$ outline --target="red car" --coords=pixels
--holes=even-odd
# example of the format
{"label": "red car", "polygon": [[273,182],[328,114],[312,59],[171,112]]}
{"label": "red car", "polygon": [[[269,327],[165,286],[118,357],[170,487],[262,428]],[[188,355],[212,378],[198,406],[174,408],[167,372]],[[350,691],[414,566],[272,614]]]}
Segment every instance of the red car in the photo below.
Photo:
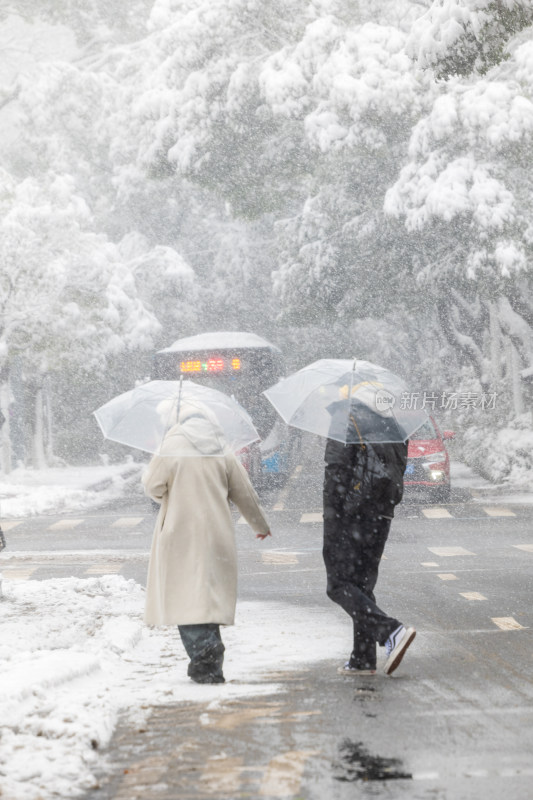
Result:
{"label": "red car", "polygon": [[409,440],[408,449],[408,460],[404,480],[406,499],[419,494],[425,498],[429,497],[438,502],[448,502],[450,498],[450,466],[449,457],[444,441],[454,438],[455,432],[446,430],[441,433],[434,418],[430,417],[423,426],[416,431]]}

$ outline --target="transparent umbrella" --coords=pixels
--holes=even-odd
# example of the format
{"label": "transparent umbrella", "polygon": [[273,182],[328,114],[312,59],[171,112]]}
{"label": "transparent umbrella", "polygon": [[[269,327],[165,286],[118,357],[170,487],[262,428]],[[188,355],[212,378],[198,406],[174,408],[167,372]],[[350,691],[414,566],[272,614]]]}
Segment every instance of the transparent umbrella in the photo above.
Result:
{"label": "transparent umbrella", "polygon": [[409,408],[407,385],[397,375],[382,367],[363,360],[323,359],[315,362],[282,380],[263,392],[285,422],[290,425],[312,433],[346,443],[380,443],[405,441],[429,418],[425,410]]}
{"label": "transparent umbrella", "polygon": [[[229,448],[236,452],[257,441],[260,437],[248,413],[236,400],[217,390],[187,381],[151,381],[114,398],[96,410],[94,414],[106,439],[153,454],[178,455],[169,446],[168,438],[162,453],[163,441],[170,429],[178,423],[184,434],[203,455],[219,455]],[[179,454],[195,454],[195,448],[184,449],[180,447]],[[178,446],[180,437],[175,437]]]}

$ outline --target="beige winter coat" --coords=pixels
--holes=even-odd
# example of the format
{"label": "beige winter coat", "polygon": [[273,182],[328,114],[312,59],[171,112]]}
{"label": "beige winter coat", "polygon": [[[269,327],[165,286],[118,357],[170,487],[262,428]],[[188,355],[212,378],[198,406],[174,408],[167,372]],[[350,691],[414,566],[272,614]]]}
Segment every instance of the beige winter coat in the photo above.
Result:
{"label": "beige winter coat", "polygon": [[144,491],[161,505],[155,526],[149,565],[146,598],[145,622],[150,625],[198,624],[203,623],[234,624],[237,590],[237,558],[234,527],[229,501],[233,502],[256,532],[266,534],[269,526],[246,472],[232,452],[215,447],[213,456],[209,442],[202,442],[201,421],[192,420],[199,423],[200,429],[185,436],[183,426],[175,425],[165,439],[162,452],[171,452],[178,455],[154,457],[143,477]]}

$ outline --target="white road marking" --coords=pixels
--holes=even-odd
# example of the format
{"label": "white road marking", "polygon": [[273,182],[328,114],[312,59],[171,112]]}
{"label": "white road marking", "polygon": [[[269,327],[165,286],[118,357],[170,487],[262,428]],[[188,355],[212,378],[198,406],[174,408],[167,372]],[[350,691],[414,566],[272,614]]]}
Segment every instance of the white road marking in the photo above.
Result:
{"label": "white road marking", "polygon": [[440,776],[438,771],[427,771],[425,772],[418,772],[412,774],[412,780],[438,780]]}
{"label": "white road marking", "polygon": [[447,546],[445,547],[428,547],[428,549],[436,555],[440,557],[465,556],[466,555],[474,555],[476,554],[462,547],[458,546]]}
{"label": "white road marking", "polygon": [[82,519],[63,519],[49,526],[48,529],[49,530],[73,529],[85,521]]}
{"label": "white road marking", "polygon": [[296,553],[276,551],[261,551],[261,559],[263,563],[270,564],[298,564],[299,561]]}
{"label": "white road marking", "polygon": [[303,513],[300,519],[300,523],[304,523],[323,522],[323,512],[315,512],[313,513]]}
{"label": "white road marking", "polygon": [[441,573],[437,575],[441,580],[445,581],[458,580],[458,578],[455,574],[451,573]]}
{"label": "white road marking", "polygon": [[121,570],[122,566],[121,564],[101,564],[97,565],[93,565],[85,570],[85,574],[93,575],[100,574],[116,574]]}
{"label": "white road marking", "polygon": [[130,527],[134,527],[143,521],[144,517],[123,517],[118,519],[112,523],[111,527],[122,527],[126,528]]}
{"label": "white road marking", "polygon": [[523,544],[521,545],[513,545],[514,548],[527,552],[532,552],[533,554],[533,544]]}
{"label": "white road marking", "polygon": [[488,516],[497,517],[514,517],[517,515],[509,509],[504,507],[490,506],[486,506],[482,509]]}
{"label": "white road marking", "polygon": [[437,567],[440,565],[436,562],[421,562],[421,565],[427,567]]}
{"label": "white road marking", "polygon": [[19,581],[28,580],[35,571],[36,571],[37,567],[21,568],[16,568],[4,567],[2,570],[3,578],[9,581]]}
{"label": "white road marking", "polygon": [[430,519],[441,518],[452,518],[452,515],[447,509],[439,507],[428,508],[422,509],[423,515]]}
{"label": "white road marking", "polygon": [[447,777],[460,778],[470,778],[485,779],[497,777],[509,778],[516,777],[528,777],[533,776],[533,768],[529,767],[519,768],[511,768],[513,767],[490,771],[482,768],[478,769],[465,769],[464,772],[454,772],[451,774],[447,773],[442,775],[437,771],[417,772],[412,774],[412,780],[427,780],[432,781]]}
{"label": "white road marking", "polygon": [[498,617],[496,618],[491,618],[493,623],[502,630],[510,631],[511,630],[515,630],[526,629],[512,617]]}
{"label": "white road marking", "polygon": [[242,515],[238,518],[237,523],[239,525],[247,524],[247,522],[245,518]]}
{"label": "white road marking", "polygon": [[482,601],[487,600],[487,597],[478,592],[472,591],[473,592],[468,592],[458,593],[467,600],[476,601]]}
{"label": "white road marking", "polygon": [[243,760],[239,757],[229,757],[225,755],[209,757],[200,779],[201,788],[212,794],[235,795],[239,794],[242,788],[241,784],[243,768]]}
{"label": "white road marking", "polygon": [[260,788],[260,795],[279,798],[284,797],[292,797],[300,792],[302,777],[306,761],[313,755],[318,755],[317,751],[294,751],[281,754],[271,759],[264,773]]}
{"label": "white road marking", "polygon": [[18,526],[22,524],[22,521],[0,521],[0,526],[2,530],[6,532],[13,529]]}

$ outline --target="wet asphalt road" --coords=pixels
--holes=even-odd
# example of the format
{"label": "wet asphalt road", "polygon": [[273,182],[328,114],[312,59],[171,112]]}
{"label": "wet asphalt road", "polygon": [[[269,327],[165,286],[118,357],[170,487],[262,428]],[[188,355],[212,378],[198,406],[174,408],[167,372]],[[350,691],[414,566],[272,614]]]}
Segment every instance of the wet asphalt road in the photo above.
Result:
{"label": "wet asphalt road", "polygon": [[[271,680],[284,684],[285,693],[224,702],[212,710],[193,703],[155,709],[143,730],[134,730],[124,719],[107,754],[115,769],[90,798],[245,798],[371,798],[492,799],[530,800],[533,796],[533,606],[533,539],[530,506],[515,504],[498,505],[497,498],[476,498],[456,489],[450,504],[439,507],[405,503],[394,520],[376,592],[379,604],[418,629],[417,639],[394,677],[348,678],[336,674],[340,654],[305,669],[273,675]],[[122,506],[86,515],[45,517],[25,520],[7,532],[9,548],[0,560],[6,581],[116,572],[144,583],[153,518],[150,505],[138,494]],[[320,512],[321,462],[310,449],[285,488],[264,494],[274,536],[264,544],[257,542],[247,525],[237,524],[240,559],[240,598],[258,600],[281,600],[295,607],[333,608],[324,591]],[[347,653],[350,648],[350,623],[346,617]]]}

